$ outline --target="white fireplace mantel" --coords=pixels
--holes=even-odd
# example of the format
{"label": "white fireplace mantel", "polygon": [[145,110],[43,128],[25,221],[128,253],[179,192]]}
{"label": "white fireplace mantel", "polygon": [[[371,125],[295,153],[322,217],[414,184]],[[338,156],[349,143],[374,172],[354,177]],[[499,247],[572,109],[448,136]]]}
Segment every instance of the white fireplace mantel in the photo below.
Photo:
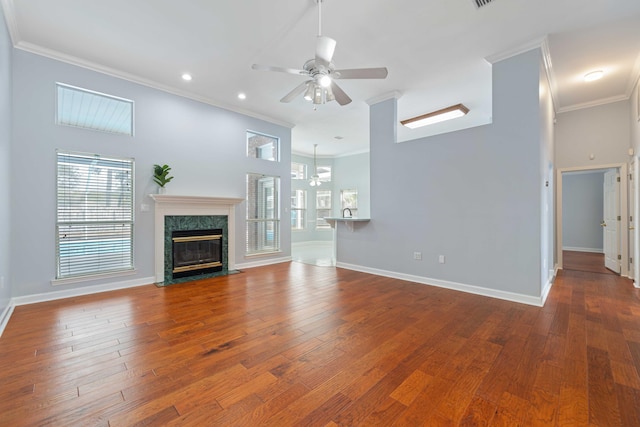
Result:
{"label": "white fireplace mantel", "polygon": [[196,216],[223,215],[228,217],[228,270],[235,270],[235,206],[243,201],[243,198],[192,196],[171,195],[163,194],[151,194],[150,196],[155,202],[155,231],[154,235],[155,261],[155,278],[157,284],[164,281],[164,216]]}

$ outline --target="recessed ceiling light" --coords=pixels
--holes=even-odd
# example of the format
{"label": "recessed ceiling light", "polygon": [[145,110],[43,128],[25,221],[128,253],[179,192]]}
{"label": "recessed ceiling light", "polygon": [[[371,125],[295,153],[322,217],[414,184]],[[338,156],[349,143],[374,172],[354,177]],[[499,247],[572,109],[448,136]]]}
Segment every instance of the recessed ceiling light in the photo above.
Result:
{"label": "recessed ceiling light", "polygon": [[334,136],[334,139],[339,140],[341,140],[345,137],[341,136]]}
{"label": "recessed ceiling light", "polygon": [[244,93],[238,93],[237,97],[241,100],[245,100],[246,98],[246,94]]}
{"label": "recessed ceiling light", "polygon": [[183,80],[187,81],[191,81],[192,80],[192,76],[190,74],[186,73],[183,73],[185,74],[181,74],[183,75],[181,76]]}
{"label": "recessed ceiling light", "polygon": [[596,71],[591,72],[587,73],[584,77],[584,82],[589,82],[601,79],[603,77],[604,73],[601,69]]}

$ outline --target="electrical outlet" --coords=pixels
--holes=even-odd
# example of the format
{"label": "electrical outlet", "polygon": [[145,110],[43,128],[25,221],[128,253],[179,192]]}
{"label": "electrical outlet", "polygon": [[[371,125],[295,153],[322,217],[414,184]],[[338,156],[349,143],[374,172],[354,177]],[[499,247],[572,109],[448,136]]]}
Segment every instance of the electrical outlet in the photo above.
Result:
{"label": "electrical outlet", "polygon": [[420,252],[414,252],[413,257],[414,260],[421,260],[422,258],[422,253]]}
{"label": "electrical outlet", "polygon": [[440,264],[445,264],[445,256],[443,255],[439,255],[439,259],[438,260]]}

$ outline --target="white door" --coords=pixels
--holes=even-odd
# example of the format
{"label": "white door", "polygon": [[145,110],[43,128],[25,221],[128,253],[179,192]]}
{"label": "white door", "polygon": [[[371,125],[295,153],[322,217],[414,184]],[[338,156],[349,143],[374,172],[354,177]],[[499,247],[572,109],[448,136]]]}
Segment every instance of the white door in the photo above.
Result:
{"label": "white door", "polygon": [[628,233],[629,239],[629,273],[635,282],[636,279],[634,262],[638,262],[635,259],[635,224],[636,220],[635,207],[636,178],[635,173],[636,159],[634,158],[629,169],[629,203],[628,207],[629,211],[629,229]]}
{"label": "white door", "polygon": [[603,234],[605,258],[605,267],[619,274],[620,272],[621,263],[618,258],[620,253],[619,248],[619,229],[618,225],[619,207],[619,176],[616,170],[604,172],[604,219],[601,225],[603,226]]}

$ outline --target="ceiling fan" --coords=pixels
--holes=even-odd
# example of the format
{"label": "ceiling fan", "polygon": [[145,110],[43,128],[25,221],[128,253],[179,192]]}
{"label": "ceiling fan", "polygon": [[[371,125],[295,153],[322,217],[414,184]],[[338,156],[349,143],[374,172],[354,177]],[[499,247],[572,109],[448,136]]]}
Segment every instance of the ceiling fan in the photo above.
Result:
{"label": "ceiling fan", "polygon": [[336,69],[332,60],[336,45],[336,40],[321,34],[321,5],[324,0],[315,0],[318,5],[318,34],[316,44],[315,57],[305,62],[302,69],[296,69],[256,64],[252,64],[252,69],[256,70],[281,72],[310,77],[307,81],[303,82],[282,98],[281,102],[288,103],[304,92],[304,98],[314,104],[322,104],[326,102],[335,100],[341,105],[349,104],[352,100],[336,83],[336,79],[385,79],[388,73],[386,67],[376,68],[344,69]]}

